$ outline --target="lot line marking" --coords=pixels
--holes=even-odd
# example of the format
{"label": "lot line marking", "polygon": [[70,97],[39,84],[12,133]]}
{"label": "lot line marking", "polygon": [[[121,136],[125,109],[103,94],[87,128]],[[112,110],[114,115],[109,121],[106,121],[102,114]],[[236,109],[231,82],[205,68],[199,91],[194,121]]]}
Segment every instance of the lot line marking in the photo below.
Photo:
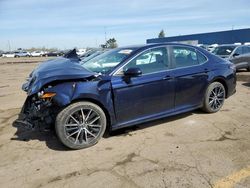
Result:
{"label": "lot line marking", "polygon": [[239,182],[243,179],[249,177],[250,177],[250,166],[246,167],[248,168],[244,168],[240,170],[229,175],[222,179],[217,182],[216,183],[214,187],[215,188],[233,188],[234,184]]}

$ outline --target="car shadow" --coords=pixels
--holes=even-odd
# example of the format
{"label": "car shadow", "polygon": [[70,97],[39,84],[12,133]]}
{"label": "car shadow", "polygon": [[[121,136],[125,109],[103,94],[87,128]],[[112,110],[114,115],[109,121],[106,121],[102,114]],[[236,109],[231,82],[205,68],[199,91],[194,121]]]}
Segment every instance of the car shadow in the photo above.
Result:
{"label": "car shadow", "polygon": [[68,151],[70,150],[61,143],[60,142],[56,136],[54,129],[45,131],[39,130],[30,130],[24,127],[20,124],[16,122],[16,119],[12,124],[13,127],[17,128],[13,138],[11,138],[11,140],[27,142],[31,140],[38,140],[44,142],[45,142],[47,147],[53,150],[62,151]]}
{"label": "car shadow", "polygon": [[249,72],[245,69],[239,69],[241,70],[237,70],[237,73],[245,72]]}
{"label": "car shadow", "polygon": [[131,133],[136,131],[139,130],[145,129],[149,127],[156,126],[160,124],[166,123],[170,123],[179,119],[181,119],[189,116],[195,114],[205,114],[205,113],[198,109],[193,111],[180,114],[168,117],[155,120],[150,121],[145,123],[138,124],[130,127],[123,128],[110,132],[108,132],[104,134],[104,138],[107,138],[111,136],[124,136],[131,135]]}
{"label": "car shadow", "polygon": [[245,82],[247,83],[242,83],[243,86],[250,87],[250,82]]}
{"label": "car shadow", "polygon": [[[58,139],[56,135],[54,130],[43,131],[37,130],[28,130],[25,128],[20,124],[15,121],[12,124],[17,130],[14,136],[11,140],[26,142],[30,141],[31,140],[38,140],[44,142],[45,142],[47,147],[53,150],[60,151],[71,151],[71,150],[64,146]],[[109,137],[118,136],[124,136],[131,135],[132,132],[154,126],[164,123],[169,123],[176,120],[181,119],[194,114],[205,114],[200,110],[197,110],[193,111],[169,117],[156,120],[145,123],[139,124],[134,126],[123,128],[115,131],[109,132],[111,131],[106,131],[103,137],[104,139],[108,139]]]}

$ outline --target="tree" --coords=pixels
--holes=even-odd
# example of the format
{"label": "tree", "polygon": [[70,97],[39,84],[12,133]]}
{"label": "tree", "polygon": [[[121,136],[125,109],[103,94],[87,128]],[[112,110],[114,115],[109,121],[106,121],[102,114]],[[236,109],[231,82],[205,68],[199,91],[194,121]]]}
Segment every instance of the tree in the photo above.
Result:
{"label": "tree", "polygon": [[162,29],[158,35],[158,38],[164,38],[165,37],[165,33],[163,29]]}
{"label": "tree", "polygon": [[111,39],[107,40],[106,45],[105,43],[106,48],[114,48],[118,47],[117,42],[115,38],[109,38]]}

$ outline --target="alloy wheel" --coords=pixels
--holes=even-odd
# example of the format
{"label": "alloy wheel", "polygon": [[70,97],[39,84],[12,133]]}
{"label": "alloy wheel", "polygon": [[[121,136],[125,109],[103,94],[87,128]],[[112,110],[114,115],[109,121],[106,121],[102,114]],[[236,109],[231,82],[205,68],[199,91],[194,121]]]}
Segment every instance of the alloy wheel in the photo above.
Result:
{"label": "alloy wheel", "polygon": [[215,111],[222,107],[222,106],[224,102],[225,96],[225,92],[224,88],[220,85],[218,85],[214,87],[211,91],[209,95],[209,105],[211,109]]}
{"label": "alloy wheel", "polygon": [[66,137],[71,143],[78,144],[87,144],[92,141],[96,139],[99,135],[101,131],[101,118],[99,114],[95,111],[92,109],[84,108],[80,108],[80,110],[78,110],[69,115],[65,125],[64,126]]}

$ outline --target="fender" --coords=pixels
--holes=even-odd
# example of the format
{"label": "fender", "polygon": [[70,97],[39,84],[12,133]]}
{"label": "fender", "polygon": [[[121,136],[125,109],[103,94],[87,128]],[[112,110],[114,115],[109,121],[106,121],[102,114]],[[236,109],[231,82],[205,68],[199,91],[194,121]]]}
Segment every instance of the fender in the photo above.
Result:
{"label": "fender", "polygon": [[62,108],[63,108],[67,106],[76,101],[87,100],[91,101],[98,104],[105,112],[109,117],[111,125],[115,123],[116,121],[114,110],[112,91],[110,81],[106,80],[100,80],[98,81],[85,81],[67,82],[63,82],[50,88],[45,89],[45,92],[55,92],[56,94],[57,95],[53,97],[53,102],[58,106]]}

